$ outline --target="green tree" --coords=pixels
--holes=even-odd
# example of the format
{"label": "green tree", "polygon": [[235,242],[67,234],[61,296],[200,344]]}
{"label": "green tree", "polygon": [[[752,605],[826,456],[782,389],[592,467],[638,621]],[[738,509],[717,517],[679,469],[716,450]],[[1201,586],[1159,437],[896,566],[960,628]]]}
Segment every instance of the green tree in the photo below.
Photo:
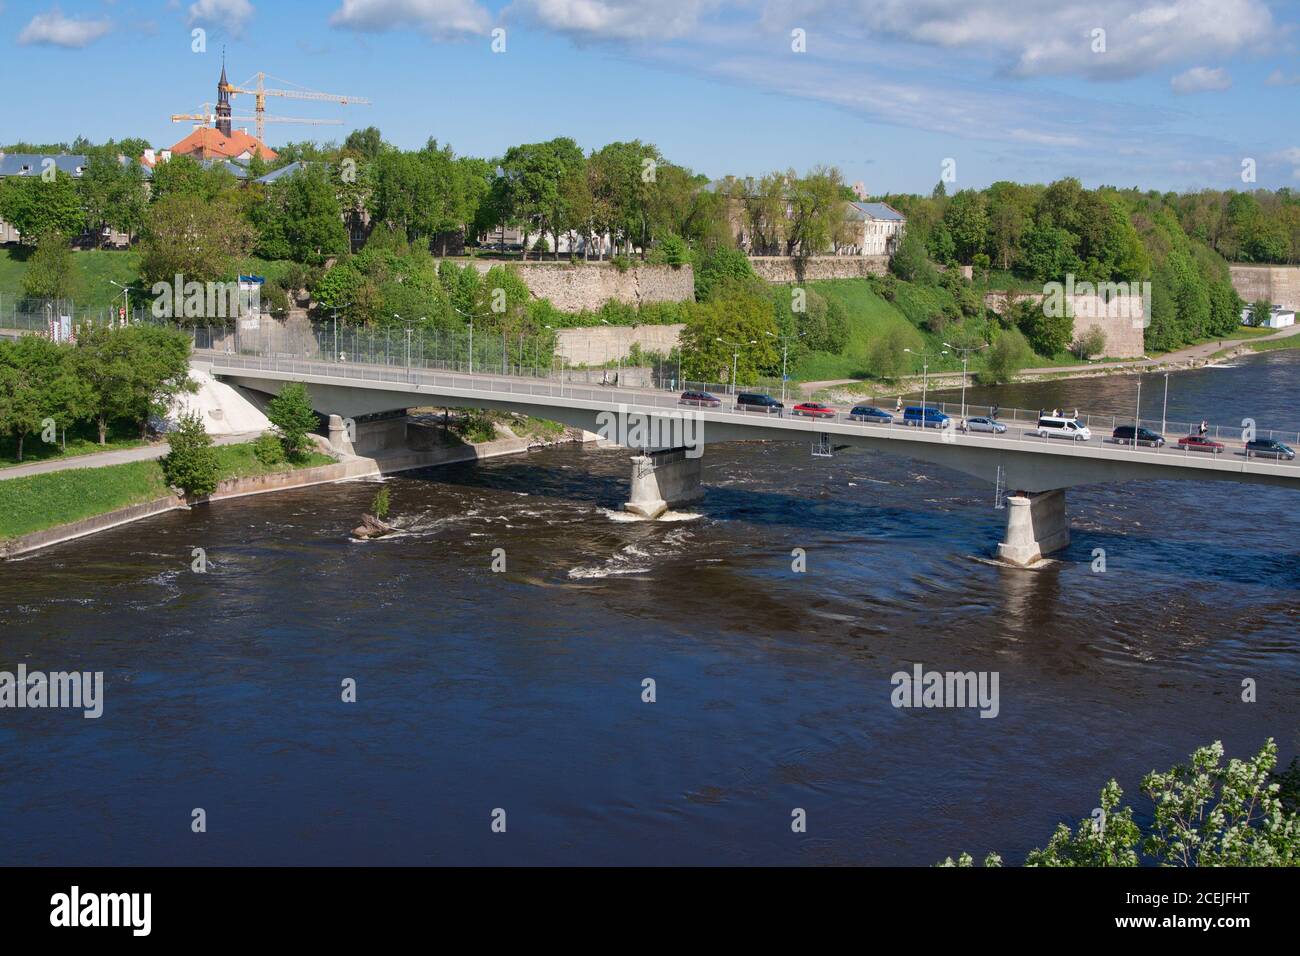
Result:
{"label": "green tree", "polygon": [[85,228],[85,216],[76,182],[68,174],[56,169],[53,177],[48,180],[35,169],[31,175],[0,178],[0,216],[20,232],[20,240],[26,245],[35,245],[40,236],[55,232],[68,236],[79,236]]}
{"label": "green tree", "polygon": [[184,282],[205,282],[234,279],[237,262],[250,252],[256,235],[232,199],[222,198],[207,201],[195,195],[181,193],[169,196],[155,203],[150,209],[141,245],[140,276],[147,286],[161,282],[172,283],[176,275],[181,275]]}
{"label": "green tree", "polygon": [[35,252],[31,255],[22,279],[22,286],[25,295],[32,298],[61,300],[73,297],[79,282],[79,274],[73,252],[65,236],[57,232],[47,232],[39,238]]}
{"label": "green tree", "polygon": [[890,382],[896,381],[904,375],[907,370],[907,356],[905,351],[910,341],[901,328],[891,327],[885,333],[874,338],[868,347],[867,356],[867,367],[871,375],[883,381]]}
{"label": "green tree", "polygon": [[273,182],[263,200],[254,208],[254,224],[259,228],[258,253],[268,259],[291,259],[296,262],[318,264],[328,257],[348,252],[349,242],[338,195],[328,172],[323,166],[313,165]]}
{"label": "green tree", "polygon": [[1058,310],[1052,308],[1050,299],[1038,303],[1028,299],[1017,303],[1013,307],[1016,324],[1033,350],[1044,357],[1052,357],[1067,350],[1073,340],[1074,319],[1069,301],[1063,299]]}
{"label": "green tree", "polygon": [[40,335],[24,335],[16,341],[0,341],[0,428],[15,440],[18,462],[23,460],[25,438],[32,433],[42,431],[47,420],[66,427],[70,417],[67,413],[68,384],[66,380],[65,349]]}
{"label": "green tree", "polygon": [[1250,324],[1255,327],[1265,327],[1271,319],[1272,307],[1271,303],[1267,300],[1263,299],[1258,299],[1252,303],[1250,314]]}
{"label": "green tree", "polygon": [[681,338],[683,375],[688,379],[718,382],[731,382],[734,360],[736,365],[736,383],[751,383],[763,374],[779,368],[780,359],[772,343],[776,342],[777,329],[770,300],[760,296],[739,292],[695,305],[689,312]]}
{"label": "green tree", "polygon": [[292,382],[284,385],[277,396],[268,403],[267,418],[276,429],[286,455],[292,461],[301,460],[310,445],[309,434],[320,424],[305,387],[302,383]]}
{"label": "green tree", "polygon": [[85,388],[86,416],[97,423],[100,445],[105,443],[108,423],[116,419],[127,419],[137,424],[142,439],[146,433],[150,416],[163,416],[177,395],[194,391],[196,387],[189,375],[189,338],[176,330],[157,326],[134,325],[125,327],[91,327],[83,330],[71,355],[71,368],[76,378]]}
{"label": "green tree", "polygon": [[1019,330],[1013,327],[1001,330],[988,352],[984,367],[977,374],[979,381],[983,384],[1003,384],[1013,382],[1016,375],[1033,360],[1033,351]]}
{"label": "green tree", "polygon": [[180,416],[177,428],[168,435],[169,452],[160,462],[165,478],[170,485],[180,489],[188,496],[206,496],[215,491],[220,477],[220,466],[211,438],[206,431],[200,415],[196,413],[185,413]]}
{"label": "green tree", "polygon": [[1101,355],[1106,346],[1106,334],[1099,326],[1093,326],[1079,338],[1077,345],[1080,357],[1085,360],[1091,357]]}

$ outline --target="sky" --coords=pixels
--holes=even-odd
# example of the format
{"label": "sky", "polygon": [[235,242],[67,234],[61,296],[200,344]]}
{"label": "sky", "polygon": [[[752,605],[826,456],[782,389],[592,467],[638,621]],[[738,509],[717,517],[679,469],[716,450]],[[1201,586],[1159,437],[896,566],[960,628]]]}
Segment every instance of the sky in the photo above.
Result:
{"label": "sky", "polygon": [[[586,149],[634,137],[657,144],[667,158],[713,177],[832,165],[873,194],[928,191],[947,173],[949,192],[1005,179],[1039,183],[1075,175],[1086,184],[1166,190],[1300,186],[1300,0],[553,0],[0,0],[0,141],[60,142],[141,136],[164,149],[191,129],[168,118],[213,103],[224,48],[231,82],[241,85],[260,70],[272,75],[266,85],[367,97],[371,105],[339,105],[272,98],[267,111],[284,116],[341,119],[341,126],[268,125],[267,141],[341,140],[350,129],[376,125],[397,146],[416,149],[432,137],[465,155],[498,156],[511,145],[568,135]],[[252,115],[251,97],[235,96],[236,115]]]}

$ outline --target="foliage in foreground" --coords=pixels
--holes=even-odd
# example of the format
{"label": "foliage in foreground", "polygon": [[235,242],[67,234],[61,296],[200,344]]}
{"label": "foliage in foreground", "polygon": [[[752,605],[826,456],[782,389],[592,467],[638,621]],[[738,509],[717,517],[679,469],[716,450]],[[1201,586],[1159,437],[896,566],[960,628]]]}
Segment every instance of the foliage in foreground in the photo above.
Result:
{"label": "foliage in foreground", "polygon": [[213,447],[212,438],[206,432],[202,419],[198,414],[187,413],[180,416],[178,427],[169,437],[170,452],[161,461],[164,475],[169,484],[180,489],[188,496],[203,496],[211,494],[216,489],[219,479],[220,466]]}
{"label": "foliage in foreground", "polygon": [[[1283,799],[1284,787],[1294,786],[1295,761],[1281,777],[1271,773],[1277,761],[1277,746],[1271,737],[1256,756],[1247,760],[1233,758],[1223,765],[1224,748],[1220,741],[1194,750],[1187,765],[1179,765],[1164,773],[1152,772],[1142,779],[1141,790],[1155,805],[1149,828],[1144,832],[1129,806],[1120,807],[1122,790],[1113,778],[1102,788],[1099,808],[1073,830],[1060,823],[1045,848],[1030,851],[1025,866],[1064,867],[1137,866],[1145,862],[1166,866],[1300,866],[1300,813]],[[946,867],[972,867],[974,859],[964,852],[955,861],[950,857],[938,865]],[[1001,857],[989,853],[985,866],[1001,866]]]}
{"label": "foliage in foreground", "polygon": [[309,435],[319,423],[306,389],[302,383],[294,382],[285,385],[276,397],[268,403],[267,418],[275,427],[286,457],[292,461],[300,461],[306,453],[310,445]]}

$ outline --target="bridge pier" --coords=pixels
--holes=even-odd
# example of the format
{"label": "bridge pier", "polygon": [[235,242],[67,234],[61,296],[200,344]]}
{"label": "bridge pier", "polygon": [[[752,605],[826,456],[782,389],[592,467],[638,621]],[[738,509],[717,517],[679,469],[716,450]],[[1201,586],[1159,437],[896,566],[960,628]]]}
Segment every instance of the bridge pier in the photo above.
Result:
{"label": "bridge pier", "polygon": [[1007,523],[1005,540],[998,545],[997,554],[1000,559],[1019,566],[1028,566],[1038,561],[1045,555],[1067,547],[1070,541],[1068,514],[1066,508],[1065,490],[1061,489],[1034,493],[1021,492],[1007,497]]}
{"label": "bridge pier", "polygon": [[686,448],[677,448],[642,453],[631,458],[632,467],[630,500],[624,504],[624,510],[651,520],[658,518],[671,507],[699,499],[704,494],[700,481],[702,470],[702,456],[688,457]]}

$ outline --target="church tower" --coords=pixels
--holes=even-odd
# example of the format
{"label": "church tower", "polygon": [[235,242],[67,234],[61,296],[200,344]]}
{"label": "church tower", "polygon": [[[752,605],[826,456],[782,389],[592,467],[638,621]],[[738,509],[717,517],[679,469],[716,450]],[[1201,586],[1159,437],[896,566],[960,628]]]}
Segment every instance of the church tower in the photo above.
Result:
{"label": "church tower", "polygon": [[232,130],[232,112],[224,56],[223,52],[223,59],[221,76],[218,85],[218,93],[216,111],[216,128],[223,136],[230,137]]}

